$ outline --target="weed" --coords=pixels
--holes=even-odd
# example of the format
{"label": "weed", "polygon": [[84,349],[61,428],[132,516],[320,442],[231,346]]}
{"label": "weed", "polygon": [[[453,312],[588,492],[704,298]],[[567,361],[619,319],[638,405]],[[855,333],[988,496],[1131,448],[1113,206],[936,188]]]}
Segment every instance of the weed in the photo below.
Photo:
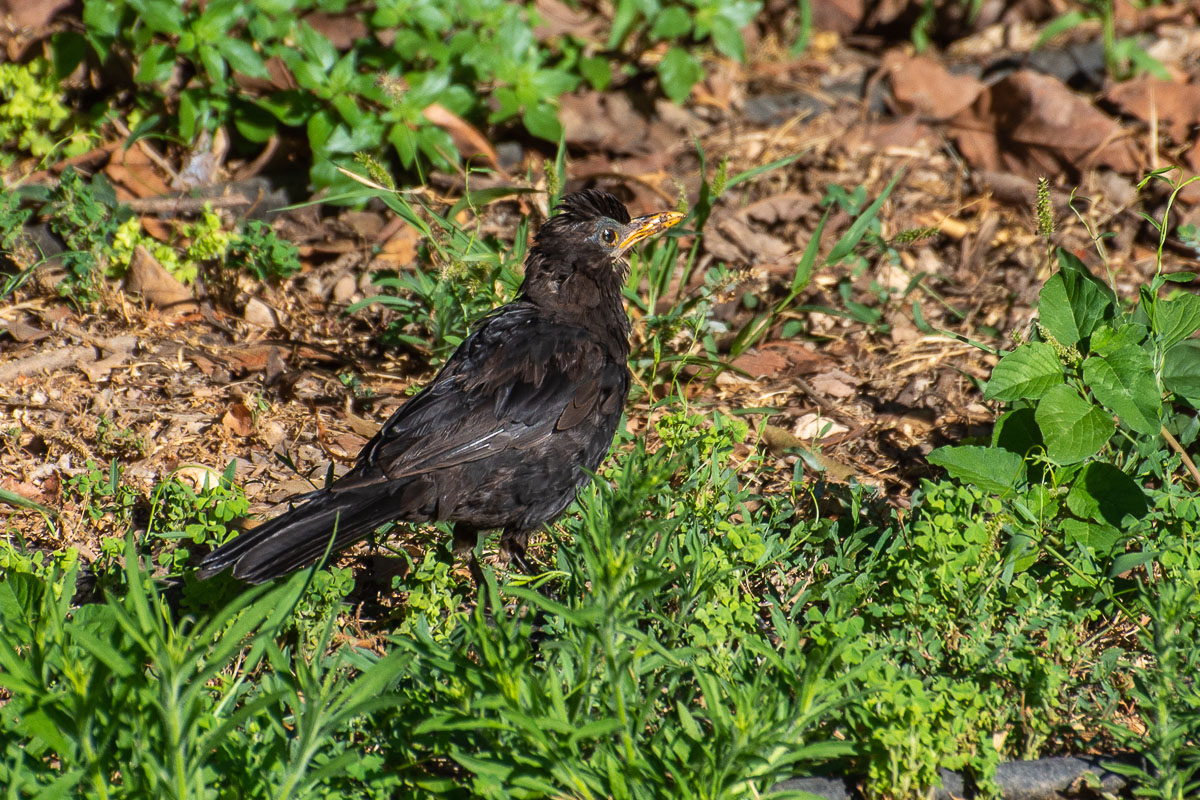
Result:
{"label": "weed", "polygon": [[229,244],[228,258],[231,263],[240,264],[262,281],[270,281],[284,279],[300,271],[298,250],[294,244],[279,237],[271,226],[259,220],[250,220],[240,234],[232,238]]}
{"label": "weed", "polygon": [[59,256],[67,272],[59,287],[59,293],[79,307],[87,306],[97,298],[101,282],[111,254],[111,245],[121,224],[132,216],[127,207],[119,206],[112,186],[99,174],[86,184],[72,167],[63,170],[59,183],[51,189],[43,213],[48,217],[50,228],[65,241],[68,249]]}
{"label": "weed", "polygon": [[133,429],[125,428],[117,428],[112,419],[106,414],[102,414],[97,421],[96,439],[98,452],[104,456],[114,458],[119,456],[127,458],[145,456],[147,451],[147,445],[144,438]]}
{"label": "weed", "polygon": [[[367,298],[348,307],[349,314],[376,303],[398,315],[389,325],[383,337],[385,343],[406,345],[422,351],[429,350],[436,359],[446,358],[466,337],[471,324],[485,313],[515,297],[520,280],[519,266],[524,259],[527,234],[527,222],[518,226],[512,248],[467,232],[451,221],[457,212],[454,208],[444,216],[430,209],[414,206],[403,194],[387,191],[381,196],[401,217],[424,236],[423,260],[429,267],[401,273],[381,273],[374,278],[375,285],[390,292]],[[471,201],[469,194],[463,205]]]}
{"label": "weed", "polygon": [[188,551],[177,547],[178,543],[186,541],[198,545],[218,546],[229,541],[237,530],[232,524],[246,516],[249,506],[243,492],[232,483],[236,464],[232,462],[218,479],[211,483],[206,472],[203,486],[194,488],[176,477],[170,477],[156,485],[151,496],[150,524],[146,533],[146,543],[152,538],[159,544],[156,561],[173,574],[177,574],[188,560]]}
{"label": "weed", "polygon": [[8,166],[16,155],[13,150],[39,158],[48,156],[57,149],[62,157],[70,157],[84,152],[88,145],[88,137],[77,131],[63,133],[72,117],[70,109],[62,102],[60,89],[52,67],[45,59],[35,58],[26,64],[6,63],[0,64],[0,142],[4,142],[4,150],[0,152],[0,166]]}

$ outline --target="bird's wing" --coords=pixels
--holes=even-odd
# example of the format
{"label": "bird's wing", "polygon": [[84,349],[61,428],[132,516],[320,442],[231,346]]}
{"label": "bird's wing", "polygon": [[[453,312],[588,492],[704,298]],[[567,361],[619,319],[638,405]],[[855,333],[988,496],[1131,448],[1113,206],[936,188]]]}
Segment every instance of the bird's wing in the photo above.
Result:
{"label": "bird's wing", "polygon": [[486,320],[458,349],[431,384],[398,409],[360,453],[357,465],[333,486],[334,490],[401,478],[474,461],[502,451],[535,447],[556,431],[569,429],[592,417],[596,411],[613,412],[623,400],[628,378],[624,363],[615,363],[583,330],[546,321],[527,307],[511,306]]}

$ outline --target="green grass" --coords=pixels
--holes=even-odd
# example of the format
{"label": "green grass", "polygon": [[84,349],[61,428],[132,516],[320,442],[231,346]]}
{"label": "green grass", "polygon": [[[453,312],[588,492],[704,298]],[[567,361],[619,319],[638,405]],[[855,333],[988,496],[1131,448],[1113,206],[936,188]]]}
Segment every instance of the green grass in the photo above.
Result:
{"label": "green grass", "polygon": [[[345,569],[306,571],[274,586],[241,593],[226,579],[197,583],[188,569],[195,546],[224,540],[247,505],[231,474],[198,491],[166,478],[150,495],[150,525],[138,522],[141,500],[115,460],[76,475],[65,489],[97,525],[114,526],[90,569],[99,603],[75,603],[78,553],[36,554],[9,543],[0,548],[0,783],[10,796],[141,797],[758,797],[793,774],[860,774],[873,797],[923,797],[943,767],[961,770],[991,797],[999,761],[1070,752],[1132,750],[1146,755],[1141,767],[1124,766],[1144,796],[1184,800],[1200,781],[1200,701],[1194,676],[1200,664],[1200,503],[1183,457],[1163,432],[1187,448],[1198,434],[1186,371],[1171,353],[1200,329],[1200,321],[1161,274],[1132,305],[1109,295],[1103,282],[1066,257],[1044,293],[1065,292],[998,367],[987,388],[1003,414],[994,439],[938,452],[949,477],[924,482],[901,512],[863,486],[782,479],[758,452],[750,423],[683,400],[679,367],[692,362],[715,372],[727,356],[711,344],[706,297],[670,296],[671,270],[689,269],[695,258],[669,237],[642,251],[633,266],[628,299],[640,311],[635,370],[644,386],[665,388],[651,433],[618,436],[611,460],[553,531],[546,578],[537,591],[522,577],[494,576],[473,608],[446,563],[446,541],[437,541],[396,586],[400,602],[362,623],[344,612],[355,578]],[[484,307],[504,298],[514,255],[389,192],[385,200],[428,236],[430,253],[495,292],[480,300],[403,285],[395,296],[436,325],[412,334],[436,359]],[[820,241],[800,256],[799,278],[872,245],[869,203],[828,251]],[[1146,353],[1147,374],[1158,395],[1110,394],[1087,367],[1089,358],[1115,360],[1114,372],[1145,364],[1120,346]],[[1071,390],[1081,426],[1108,420],[1105,435],[1061,441],[1041,422]],[[109,425],[105,440],[116,456],[133,457],[138,445]],[[702,196],[714,199],[727,182],[718,167]],[[708,208],[692,208],[691,228],[702,230]]]}

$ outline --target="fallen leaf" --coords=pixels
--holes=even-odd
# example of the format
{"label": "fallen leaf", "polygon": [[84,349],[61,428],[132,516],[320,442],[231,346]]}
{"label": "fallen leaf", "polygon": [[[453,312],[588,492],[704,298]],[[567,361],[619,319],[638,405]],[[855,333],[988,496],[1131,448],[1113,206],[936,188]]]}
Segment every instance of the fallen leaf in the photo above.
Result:
{"label": "fallen leaf", "polygon": [[982,92],[971,106],[955,115],[948,123],[962,154],[977,169],[1003,171],[1032,178],[1102,166],[1124,173],[1136,172],[1140,169],[1137,151],[1119,123],[1053,78],[1025,69],[1008,75]]}
{"label": "fallen leaf", "polygon": [[1190,130],[1200,122],[1200,85],[1161,80],[1147,76],[1136,79],[1115,84],[1105,95],[1107,100],[1120,108],[1122,112],[1147,123],[1155,119],[1160,129],[1166,132],[1175,144],[1186,144],[1192,141]]}
{"label": "fallen leaf", "polygon": [[155,197],[171,192],[172,188],[160,175],[160,170],[139,146],[133,146],[126,148],[118,148],[112,154],[104,172],[118,190],[118,195],[124,200],[139,198]]}
{"label": "fallen leaf", "polygon": [[303,21],[314,29],[318,33],[326,37],[338,51],[345,51],[353,47],[356,41],[369,36],[369,30],[365,22],[360,19],[357,13],[342,13],[334,14],[318,11],[314,11],[304,15]]}
{"label": "fallen leaf", "polygon": [[36,342],[51,336],[52,332],[30,325],[24,316],[18,316],[10,320],[0,320],[0,329],[6,330],[9,335],[18,343],[25,343]]}
{"label": "fallen leaf", "polygon": [[883,67],[889,75],[894,97],[902,113],[915,112],[938,121],[944,121],[970,106],[985,88],[983,82],[972,76],[952,74],[939,60],[923,55],[910,55],[898,50],[893,50],[884,57]]}
{"label": "fallen leaf", "polygon": [[139,245],[134,252],[126,279],[126,289],[132,292],[140,293],[147,302],[156,307],[175,314],[189,313],[198,310],[198,305],[192,298],[190,291],[165,269],[143,246]]}
{"label": "fallen leaf", "polygon": [[279,321],[277,312],[269,305],[257,297],[253,297],[248,301],[243,313],[244,320],[254,325],[265,328],[273,328],[277,326]]}
{"label": "fallen leaf", "polygon": [[706,229],[703,243],[705,251],[720,260],[734,264],[754,264],[776,261],[787,255],[790,249],[787,244],[772,235],[757,230],[739,213],[734,215],[721,217]]}
{"label": "fallen leaf", "polygon": [[189,464],[177,468],[171,473],[171,477],[185,484],[197,492],[202,491],[205,487],[212,488],[219,486],[222,476],[220,472],[208,466],[197,464]]}
{"label": "fallen leaf", "polygon": [[813,377],[810,382],[814,389],[823,394],[840,399],[845,399],[855,396],[857,390],[846,382],[854,380],[838,369],[830,373]]}
{"label": "fallen leaf", "polygon": [[254,432],[253,417],[250,411],[241,401],[230,404],[222,420],[222,425],[232,433],[241,437],[248,437]]}
{"label": "fallen leaf", "polygon": [[853,33],[861,24],[865,15],[866,3],[862,0],[812,0],[811,6],[812,22],[813,29],[819,31],[830,31],[843,36]]}
{"label": "fallen leaf", "polygon": [[831,366],[830,360],[798,340],[777,340],[762,344],[741,355],[733,361],[733,366],[755,377],[772,377],[779,374],[794,376],[808,375]]}
{"label": "fallen leaf", "polygon": [[478,129],[462,118],[440,104],[434,103],[424,109],[422,113],[428,121],[446,131],[451,137],[460,153],[466,160],[476,155],[482,155],[498,173],[505,174],[498,155],[487,138]]}
{"label": "fallen leaf", "polygon": [[799,220],[811,209],[814,203],[814,196],[797,192],[785,192],[780,194],[766,197],[749,205],[741,212],[750,219],[766,224],[772,224],[792,222]]}
{"label": "fallen leaf", "polygon": [[111,370],[129,360],[131,353],[127,351],[115,353],[101,360],[82,358],[77,363],[78,368],[85,373],[91,383],[97,383],[106,378]]}
{"label": "fallen leaf", "polygon": [[394,267],[402,267],[413,263],[417,257],[417,249],[422,237],[418,231],[405,223],[384,244],[376,258],[387,262]]}
{"label": "fallen leaf", "polygon": [[829,418],[815,413],[807,413],[799,417],[794,427],[794,433],[799,439],[813,441],[848,432],[849,428]]}
{"label": "fallen leaf", "polygon": [[9,16],[9,24],[14,29],[27,28],[39,29],[47,25],[59,11],[71,5],[71,0],[0,0],[0,16]]}
{"label": "fallen leaf", "polygon": [[368,439],[374,436],[379,430],[381,426],[374,421],[357,416],[351,413],[347,413],[346,418],[347,422],[352,430],[357,434]]}
{"label": "fallen leaf", "polygon": [[579,40],[589,40],[600,42],[605,23],[599,15],[580,9],[574,8],[560,0],[535,0],[536,16],[538,23],[534,30],[535,35],[539,41],[566,35],[570,35]]}

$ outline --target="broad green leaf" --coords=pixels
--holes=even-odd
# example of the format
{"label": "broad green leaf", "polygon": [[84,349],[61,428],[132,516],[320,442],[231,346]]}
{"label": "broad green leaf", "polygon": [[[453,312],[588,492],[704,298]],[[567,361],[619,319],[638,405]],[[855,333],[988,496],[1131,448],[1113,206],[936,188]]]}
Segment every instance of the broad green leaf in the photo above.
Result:
{"label": "broad green leaf", "polygon": [[296,28],[295,35],[302,51],[308,58],[303,60],[315,62],[318,68],[326,71],[331,70],[338,59],[338,51],[329,39],[317,31],[306,22],[301,21]]}
{"label": "broad green leaf", "polygon": [[1066,346],[1072,346],[1091,335],[1101,320],[1111,317],[1115,312],[1116,302],[1111,290],[1095,278],[1077,258],[1060,249],[1058,252],[1060,271],[1047,280],[1040,293],[1038,311],[1040,321],[1059,342]]}
{"label": "broad green leaf", "polygon": [[526,109],[522,115],[522,121],[525,127],[531,134],[548,141],[557,142],[562,134],[562,127],[559,121],[554,107],[547,103],[541,103],[533,107]]}
{"label": "broad green leaf", "polygon": [[628,34],[636,21],[640,12],[638,0],[617,0],[612,18],[609,38],[606,47],[609,51],[616,50]]}
{"label": "broad green leaf", "polygon": [[700,63],[684,49],[672,46],[656,67],[664,93],[676,104],[681,104],[686,101],[694,84],[704,76]]}
{"label": "broad green leaf", "polygon": [[671,6],[662,10],[656,17],[650,31],[651,38],[656,40],[669,39],[675,39],[688,33],[692,27],[691,17],[683,6]]}
{"label": "broad green leaf", "polygon": [[1044,439],[1035,419],[1033,408],[1020,408],[1005,413],[997,421],[993,429],[992,446],[1026,457],[1032,453],[1044,450]]}
{"label": "broad green leaf", "polygon": [[1174,345],[1165,353],[1162,374],[1163,382],[1167,389],[1188,398],[1200,398],[1200,339],[1187,339]]}
{"label": "broad green leaf", "polygon": [[1131,478],[1119,469],[1107,463],[1094,462],[1087,465],[1076,478],[1066,498],[1067,507],[1078,516],[1120,527],[1126,515],[1141,519],[1148,511],[1147,499],[1141,487]]}
{"label": "broad green leaf", "polygon": [[1060,272],[1067,280],[1068,289],[1074,292],[1074,283],[1079,282],[1084,282],[1089,284],[1098,291],[1115,313],[1118,305],[1118,300],[1112,288],[1095,276],[1079,258],[1065,249],[1057,248],[1056,253]]}
{"label": "broad green leaf", "polygon": [[1158,299],[1153,305],[1154,312],[1152,322],[1153,328],[1164,348],[1190,337],[1200,328],[1200,296],[1188,293],[1181,293],[1169,300]]}
{"label": "broad green leaf", "polygon": [[574,90],[579,84],[579,79],[574,75],[564,70],[554,69],[541,69],[536,72],[531,79],[531,84],[539,97],[547,100],[552,99],[556,100],[563,94]]}
{"label": "broad green leaf", "polygon": [[1114,425],[1111,418],[1103,409],[1086,401],[1072,388],[1064,384],[1051,389],[1040,399],[1035,413],[1035,417],[1045,439],[1048,458],[1061,465],[1077,463],[1097,453],[1114,433]]}
{"label": "broad green leaf", "polygon": [[174,72],[176,52],[174,48],[166,44],[156,44],[147,48],[142,54],[138,62],[138,70],[134,77],[135,83],[152,84],[168,80]]}
{"label": "broad green leaf", "polygon": [[597,56],[586,56],[581,58],[578,65],[580,72],[583,76],[594,89],[602,91],[608,87],[612,79],[612,72],[608,59]]}
{"label": "broad green leaf", "polygon": [[713,19],[710,34],[715,46],[723,55],[736,60],[740,63],[744,63],[746,59],[745,42],[735,21],[723,16],[718,16]]}
{"label": "broad green leaf", "polygon": [[1085,382],[1098,401],[1118,416],[1124,423],[1137,432],[1149,435],[1156,435],[1161,427],[1160,416],[1162,405],[1150,355],[1141,347],[1127,346],[1103,356],[1091,356],[1083,362],[1083,376]]}
{"label": "broad green leaf", "polygon": [[235,102],[233,110],[234,121],[239,132],[248,140],[254,142],[266,142],[278,129],[276,118],[271,113],[261,106],[253,103]]}
{"label": "broad green leaf", "polygon": [[217,86],[224,86],[228,73],[227,63],[217,48],[208,44],[198,47],[198,54],[201,62],[210,81]]}
{"label": "broad green leaf", "polygon": [[1148,333],[1146,326],[1135,322],[1125,322],[1115,329],[1104,325],[1094,331],[1089,345],[1089,351],[1096,355],[1106,355],[1126,347],[1141,347]]}
{"label": "broad green leaf", "polygon": [[1018,454],[994,448],[967,445],[963,446],[945,446],[932,451],[927,458],[930,463],[943,467],[951,477],[970,483],[990,492],[1004,494],[1014,490],[1024,478],[1024,459]]}
{"label": "broad green leaf", "polygon": [[1012,401],[1025,398],[1038,399],[1051,388],[1064,382],[1063,367],[1051,345],[1043,342],[1031,342],[1022,345],[1004,356],[994,369],[985,392],[985,398]]}
{"label": "broad green leaf", "polygon": [[[129,5],[138,11],[139,20],[149,28],[158,33],[164,33],[178,35],[183,32],[183,24],[185,16],[183,5],[171,0],[129,0]],[[110,15],[120,18],[118,14],[113,13],[109,5]]]}
{"label": "broad green leaf", "polygon": [[1121,541],[1123,537],[1119,529],[1107,524],[1072,519],[1068,518],[1063,520],[1060,527],[1065,541],[1083,544],[1093,550],[1098,556],[1105,557],[1112,554]]}
{"label": "broad green leaf", "polygon": [[243,40],[231,37],[225,37],[217,40],[216,45],[234,70],[247,76],[265,80],[269,80],[270,76],[261,57],[250,44]]}
{"label": "broad green leaf", "polygon": [[698,724],[693,716],[683,703],[677,700],[676,705],[677,714],[683,731],[686,736],[694,741],[701,741],[703,738],[703,734]]}
{"label": "broad green leaf", "polygon": [[1159,551],[1141,551],[1119,555],[1113,561],[1109,571],[1109,577],[1115,577],[1143,565],[1157,560],[1160,555]]}

